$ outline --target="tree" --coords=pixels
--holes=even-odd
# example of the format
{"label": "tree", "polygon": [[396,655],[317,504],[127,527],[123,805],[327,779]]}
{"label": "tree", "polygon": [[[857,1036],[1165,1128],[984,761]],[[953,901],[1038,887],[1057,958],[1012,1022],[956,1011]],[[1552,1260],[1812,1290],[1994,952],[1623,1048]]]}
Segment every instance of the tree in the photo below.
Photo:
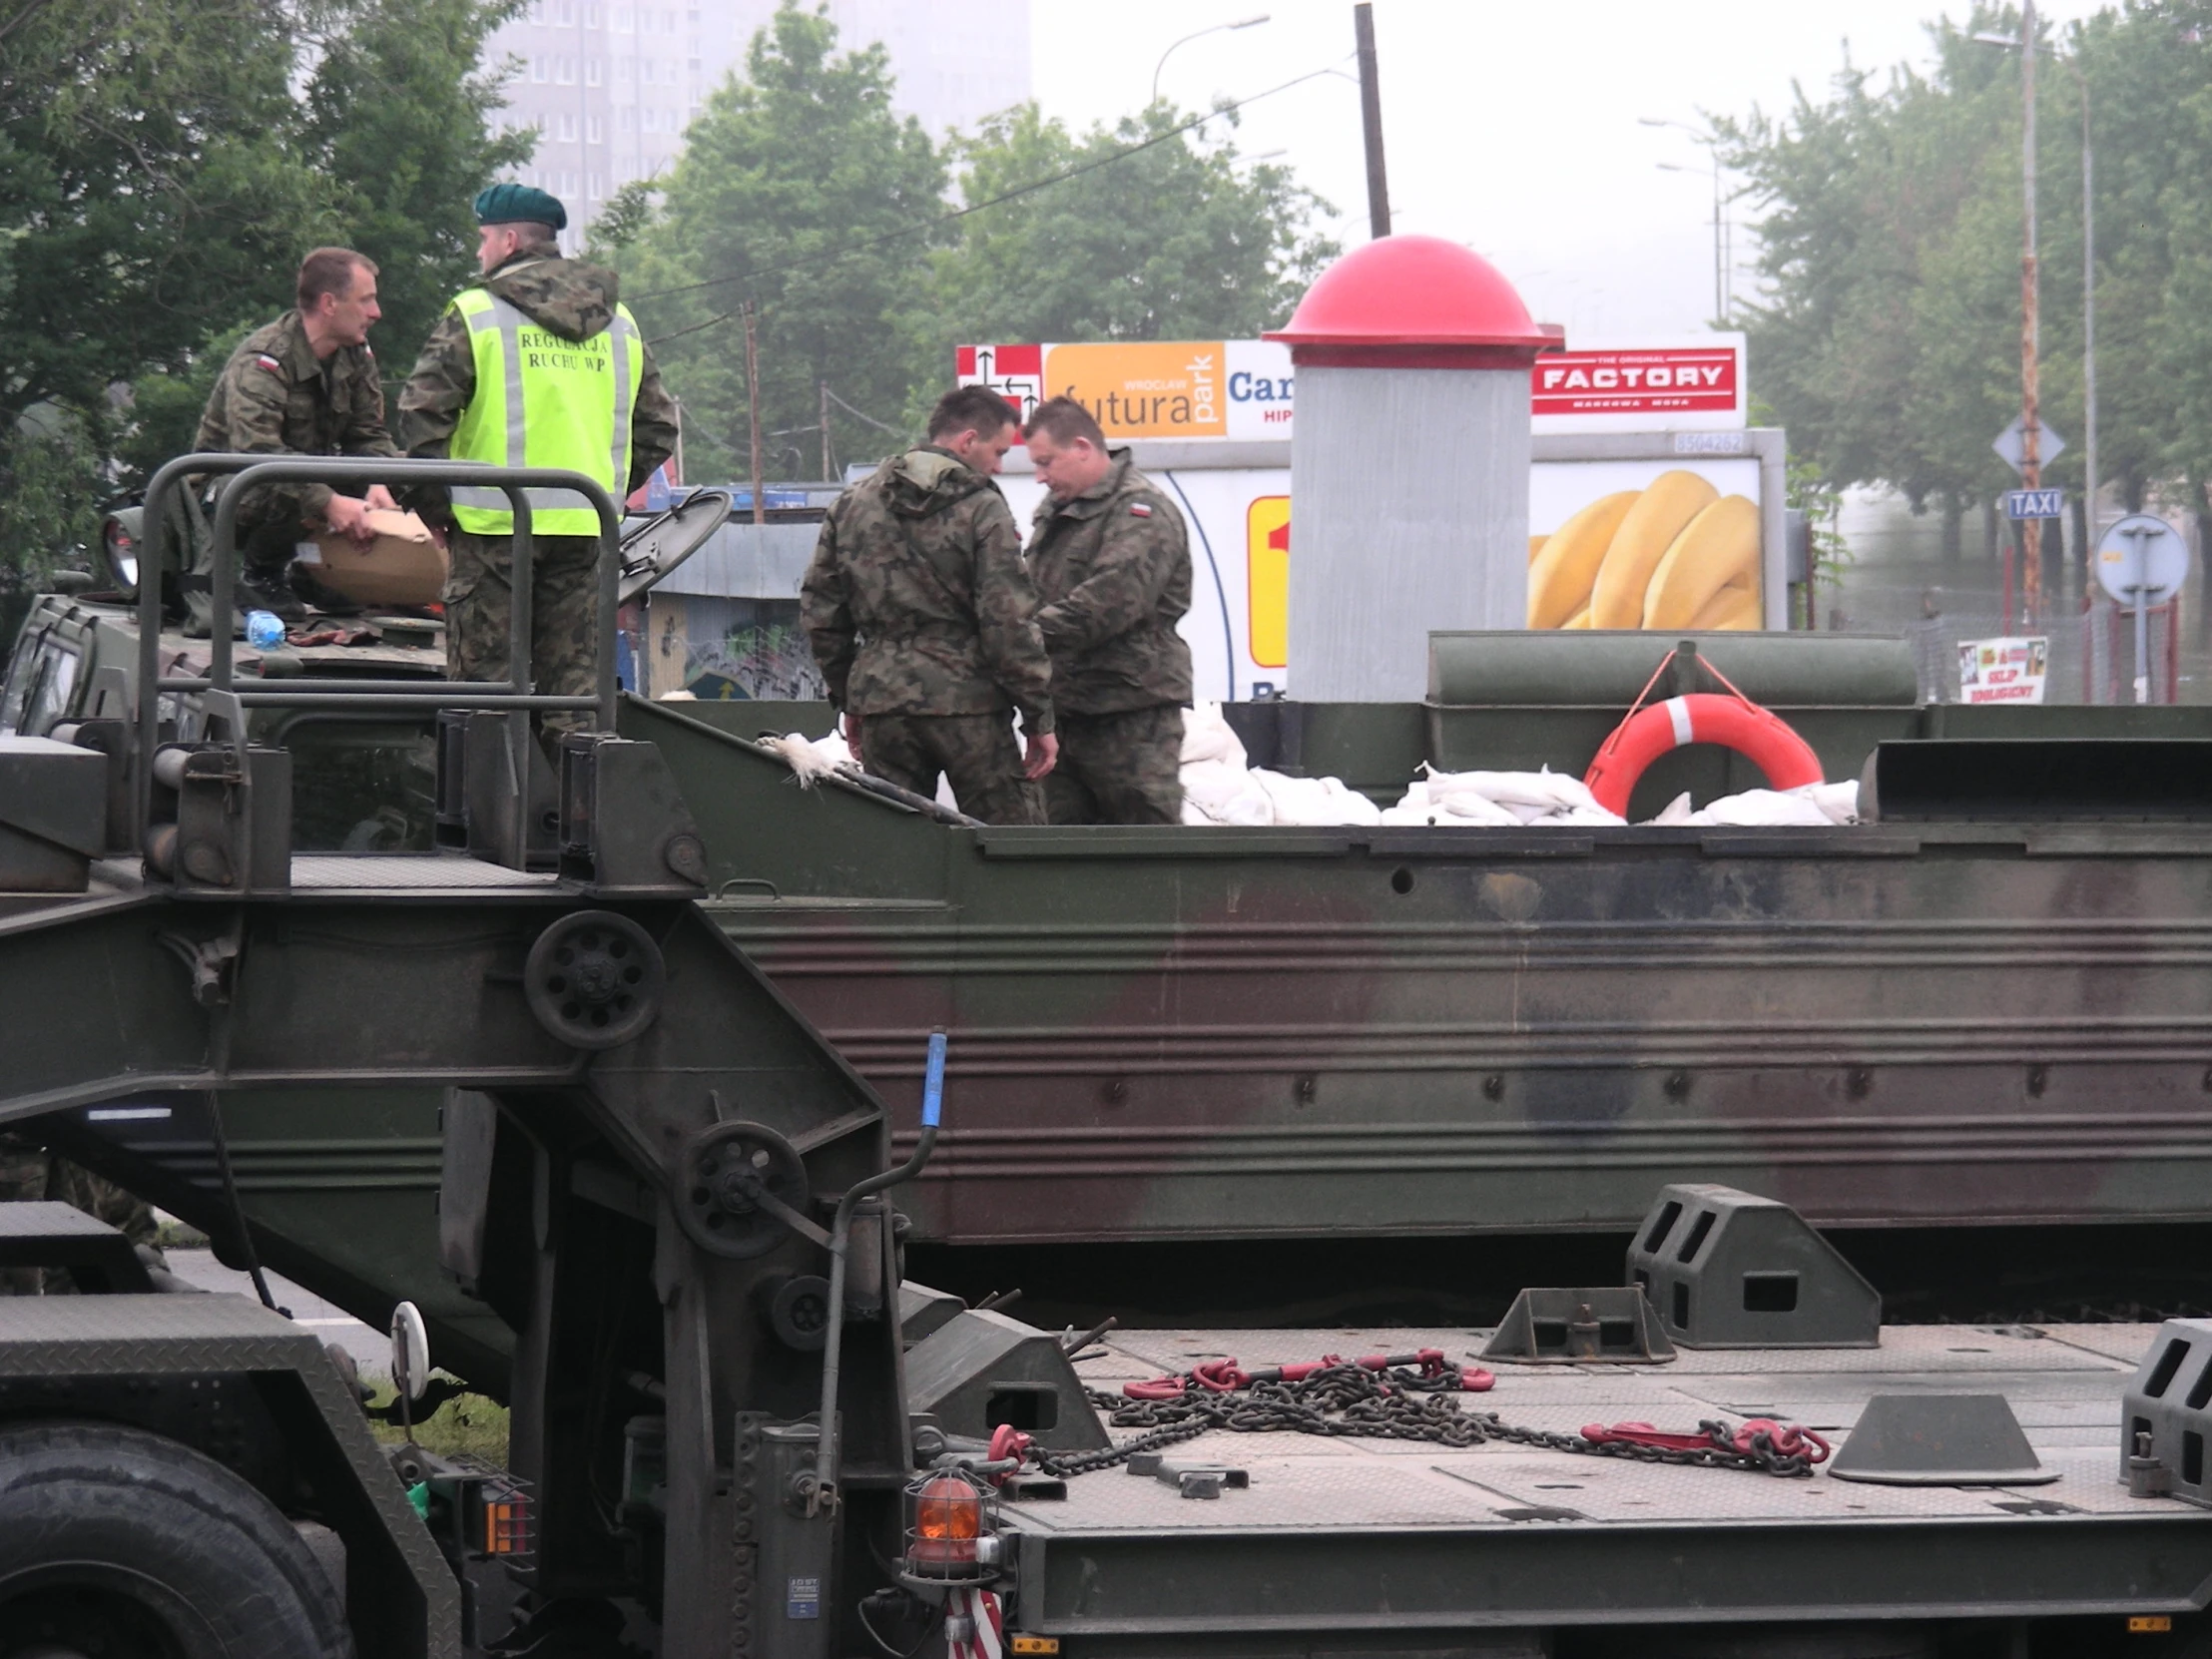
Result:
{"label": "tree", "polygon": [[494,136],[488,119],[502,104],[503,65],[488,72],[475,70],[489,34],[520,11],[522,0],[344,0],[306,90],[303,150],[317,172],[341,184],[345,242],[378,262],[381,317],[373,335],[391,402],[437,317],[455,293],[477,280],[474,196],[499,174],[528,160],[535,136],[523,131]]}
{"label": "tree", "polygon": [[[750,444],[742,305],[757,307],[763,426],[770,448],[814,452],[823,385],[861,409],[898,410],[911,380],[910,346],[894,326],[930,224],[942,211],[944,166],[917,122],[894,114],[887,55],[879,45],[837,53],[835,29],[826,17],[786,4],[752,41],[744,74],[717,90],[690,129],[657,218],[639,230],[621,267],[631,303],[686,411],[687,464],[699,475],[743,476]],[[861,432],[856,423],[838,430],[838,449],[853,453]]]}
{"label": "tree", "polygon": [[[922,303],[908,325],[925,336],[936,387],[946,374],[951,346],[963,340],[1057,341],[1249,337],[1284,320],[1307,285],[1340,249],[1308,232],[1313,215],[1333,211],[1281,166],[1242,167],[1230,137],[1237,117],[1228,111],[1205,123],[1222,134],[1216,143],[1186,132],[1192,116],[1159,102],[1141,115],[1076,136],[1029,104],[993,118],[953,150],[968,215],[956,223],[954,245],[934,255]],[[982,205],[1048,178],[1062,180],[989,208]]]}
{"label": "tree", "polygon": [[229,324],[295,262],[303,237],[324,240],[337,229],[339,192],[289,145],[298,120],[289,82],[298,36],[278,0],[201,0],[182,6],[147,0],[74,0],[35,9],[0,40],[0,430],[33,406],[53,399],[98,420],[107,386],[152,366],[181,364],[209,329]]}

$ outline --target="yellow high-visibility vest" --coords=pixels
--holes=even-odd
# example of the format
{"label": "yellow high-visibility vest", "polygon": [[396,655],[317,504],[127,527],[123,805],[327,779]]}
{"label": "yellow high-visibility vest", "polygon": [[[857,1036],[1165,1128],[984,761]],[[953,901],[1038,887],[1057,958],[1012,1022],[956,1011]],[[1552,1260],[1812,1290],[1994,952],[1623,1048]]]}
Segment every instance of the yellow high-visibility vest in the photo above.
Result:
{"label": "yellow high-visibility vest", "polygon": [[[452,304],[469,326],[475,374],[475,392],[459,417],[449,450],[451,459],[578,471],[602,484],[619,508],[630,476],[632,411],[643,369],[643,339],[628,308],[618,304],[609,327],[586,341],[571,340],[544,327],[511,303],[481,287],[459,294]],[[599,517],[583,497],[572,491],[532,489],[527,492],[535,535],[598,535]],[[514,528],[508,495],[500,488],[454,485],[450,491],[454,517],[461,528],[475,534],[508,535]]]}

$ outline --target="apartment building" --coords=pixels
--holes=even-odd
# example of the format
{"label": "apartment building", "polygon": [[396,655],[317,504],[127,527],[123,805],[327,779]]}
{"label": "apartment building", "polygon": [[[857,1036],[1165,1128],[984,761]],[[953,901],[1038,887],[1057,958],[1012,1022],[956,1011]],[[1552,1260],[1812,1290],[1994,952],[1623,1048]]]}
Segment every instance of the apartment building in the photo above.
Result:
{"label": "apartment building", "polygon": [[[532,0],[525,12],[490,38],[486,61],[513,64],[507,108],[494,119],[505,129],[534,125],[540,134],[534,158],[516,177],[558,195],[570,211],[570,247],[610,194],[626,182],[665,175],[682,149],[684,131],[715,87],[742,65],[753,35],[773,17],[777,0]],[[899,107],[934,132],[967,125],[1030,96],[1029,0],[832,0],[828,9],[844,45],[881,41],[890,56]]]}

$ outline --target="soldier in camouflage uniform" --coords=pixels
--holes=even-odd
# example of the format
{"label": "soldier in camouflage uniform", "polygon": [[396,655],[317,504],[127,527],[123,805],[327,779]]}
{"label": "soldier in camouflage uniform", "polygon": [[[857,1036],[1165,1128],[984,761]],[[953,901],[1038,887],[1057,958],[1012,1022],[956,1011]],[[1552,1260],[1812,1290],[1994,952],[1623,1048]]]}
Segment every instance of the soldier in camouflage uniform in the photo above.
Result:
{"label": "soldier in camouflage uniform", "polygon": [[[399,453],[385,426],[384,398],[366,330],[379,316],[375,265],[351,250],[325,248],[312,251],[299,267],[296,309],[247,336],[233,352],[204,409],[194,446],[201,451],[337,456],[395,456]],[[395,504],[381,484],[356,497],[320,484],[272,484],[252,488],[242,500],[238,526],[247,601],[297,616],[300,607],[285,585],[295,546],[303,536],[326,527],[367,540],[364,511]]]}
{"label": "soldier in camouflage uniform", "polygon": [[[933,794],[941,772],[964,813],[996,826],[1045,823],[1037,782],[1051,771],[1057,753],[1049,662],[1035,622],[1037,599],[1022,562],[1017,526],[992,477],[1014,438],[1015,418],[1006,403],[984,387],[962,387],[941,398],[930,418],[928,442],[894,457],[842,493],[827,515],[802,592],[802,613],[814,653],[851,744],[869,772],[923,795]],[[1020,710],[1025,751],[1016,750],[1008,710]]]}
{"label": "soldier in camouflage uniform", "polygon": [[[490,187],[475,200],[482,233],[478,259],[486,289],[541,328],[575,343],[605,335],[616,318],[619,282],[613,271],[560,257],[555,233],[566,225],[565,209],[545,192],[512,184]],[[449,678],[476,681],[504,681],[509,675],[511,535],[474,534],[455,526],[444,489],[407,491],[408,503],[446,537],[452,565],[444,595]],[[534,534],[531,659],[534,688],[544,695],[590,696],[596,689],[599,542],[596,536]],[[449,459],[454,434],[478,388],[469,322],[454,305],[440,316],[401,393],[399,425],[408,456]],[[617,505],[675,453],[679,413],[646,350],[632,405],[615,416],[629,425],[630,474],[609,486]],[[563,711],[542,715],[538,723],[550,754],[561,731],[589,729],[589,714]]]}
{"label": "soldier in camouflage uniform", "polygon": [[1097,422],[1079,402],[1061,396],[1041,404],[1024,428],[1030,457],[1050,493],[1037,509],[1027,556],[1042,606],[1037,621],[1054,664],[1053,693],[1060,719],[1061,757],[1045,789],[1052,824],[1179,824],[1182,711],[1192,698],[1192,657],[1176,626],[1191,604],[1192,568],[1183,516],[1167,496],[1131,464],[1127,451],[1109,452]]}

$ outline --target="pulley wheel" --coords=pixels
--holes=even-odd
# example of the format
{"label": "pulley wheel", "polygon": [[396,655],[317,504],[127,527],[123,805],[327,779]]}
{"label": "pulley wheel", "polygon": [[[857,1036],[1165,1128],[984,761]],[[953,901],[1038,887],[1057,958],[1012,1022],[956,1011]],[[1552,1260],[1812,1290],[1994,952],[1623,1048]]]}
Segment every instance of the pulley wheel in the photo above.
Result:
{"label": "pulley wheel", "polygon": [[801,1156],[782,1135],[764,1125],[733,1121],[704,1130],[685,1144],[679,1159],[675,1192],[677,1219],[689,1238],[711,1254],[740,1261],[769,1253],[790,1237],[787,1223],[759,1199],[763,1192],[803,1215],[813,1204],[810,1183]]}
{"label": "pulley wheel", "polygon": [[664,958],[651,936],[639,924],[615,912],[585,910],[566,915],[548,926],[533,944],[525,965],[524,986],[531,1011],[551,1034],[573,1047],[590,1050],[609,1049],[633,1040],[651,1026],[657,1015],[665,980]]}
{"label": "pulley wheel", "polygon": [[801,1353],[821,1352],[827,1344],[830,1287],[825,1278],[814,1275],[795,1275],[778,1282],[768,1304],[769,1323],[776,1338],[788,1348]]}

